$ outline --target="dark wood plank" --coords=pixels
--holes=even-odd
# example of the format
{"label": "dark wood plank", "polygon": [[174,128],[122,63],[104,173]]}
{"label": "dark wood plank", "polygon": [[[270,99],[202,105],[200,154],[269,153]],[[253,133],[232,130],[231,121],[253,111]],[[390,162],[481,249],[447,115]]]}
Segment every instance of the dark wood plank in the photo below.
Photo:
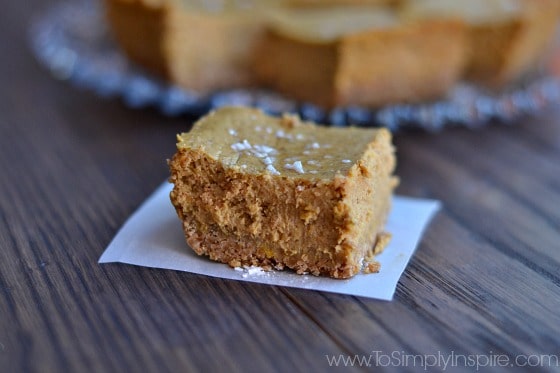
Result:
{"label": "dark wood plank", "polygon": [[[491,241],[497,249],[505,251],[523,261],[539,268],[558,284],[558,264],[560,260],[558,237],[557,222],[546,217],[494,183],[495,173],[488,173],[485,178],[478,177],[458,163],[454,163],[449,157],[449,154],[431,147],[420,147],[415,141],[405,141],[402,146],[415,155],[408,160],[411,167],[417,169],[429,167],[430,173],[418,173],[418,180],[429,187],[434,197],[443,199],[450,213],[473,231],[478,232]],[[517,167],[523,167],[527,178],[532,177],[532,170],[546,165],[542,162],[538,164],[530,163],[517,163]],[[461,196],[460,198],[446,199],[449,195]],[[534,195],[532,199],[539,200],[541,195]],[[557,174],[549,177],[559,178]],[[512,167],[504,164],[503,168]],[[548,200],[541,200],[545,204]],[[465,157],[465,163],[469,162]]]}
{"label": "dark wood plank", "polygon": [[514,127],[513,136],[524,141],[529,142],[541,152],[546,152],[552,157],[557,156],[560,151],[560,129],[557,125],[556,118],[558,117],[560,109],[557,108],[552,115],[544,118],[536,118],[527,120],[526,125]]}

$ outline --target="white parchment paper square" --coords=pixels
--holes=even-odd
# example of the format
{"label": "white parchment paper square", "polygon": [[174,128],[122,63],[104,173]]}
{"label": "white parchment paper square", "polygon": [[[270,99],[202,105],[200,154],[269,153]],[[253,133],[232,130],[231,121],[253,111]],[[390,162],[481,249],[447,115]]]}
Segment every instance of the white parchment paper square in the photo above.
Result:
{"label": "white parchment paper square", "polygon": [[204,275],[228,279],[324,291],[385,300],[392,300],[398,281],[414,252],[427,225],[440,206],[439,201],[415,199],[403,197],[394,197],[392,210],[385,229],[393,235],[391,242],[377,258],[381,265],[381,271],[376,274],[359,274],[350,279],[342,280],[306,275],[298,275],[289,271],[275,271],[265,272],[257,268],[235,270],[224,264],[214,262],[197,255],[187,246],[180,222],[169,199],[169,193],[173,186],[165,181],[139,208],[128,220],[120,230],[100,258],[99,263],[108,263],[117,262],[141,266],[183,271]]}

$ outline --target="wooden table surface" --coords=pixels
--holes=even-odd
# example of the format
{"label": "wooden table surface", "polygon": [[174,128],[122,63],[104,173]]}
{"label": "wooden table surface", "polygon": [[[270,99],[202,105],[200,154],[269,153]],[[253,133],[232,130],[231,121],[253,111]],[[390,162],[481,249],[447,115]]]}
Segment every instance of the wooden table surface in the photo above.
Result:
{"label": "wooden table surface", "polygon": [[114,264],[98,265],[98,258],[124,221],[167,176],[166,159],[173,154],[176,133],[188,129],[193,118],[165,118],[154,110],[128,110],[117,100],[104,100],[51,78],[29,53],[26,31],[32,15],[48,8],[53,1],[5,2],[0,17],[0,173],[0,372],[151,371],[325,371],[329,366],[328,356],[373,356],[369,364],[413,369],[412,355],[477,356],[481,365],[492,363],[493,356],[506,354],[512,364],[541,364],[540,370],[558,370],[554,364],[547,364],[542,354],[552,359],[560,354],[560,109],[551,107],[536,118],[526,118],[511,126],[493,125],[481,130],[450,129],[437,134],[405,133],[397,134],[399,194],[439,199],[444,207],[430,226],[400,282],[393,302],[377,301],[356,297],[215,279],[187,273]]}

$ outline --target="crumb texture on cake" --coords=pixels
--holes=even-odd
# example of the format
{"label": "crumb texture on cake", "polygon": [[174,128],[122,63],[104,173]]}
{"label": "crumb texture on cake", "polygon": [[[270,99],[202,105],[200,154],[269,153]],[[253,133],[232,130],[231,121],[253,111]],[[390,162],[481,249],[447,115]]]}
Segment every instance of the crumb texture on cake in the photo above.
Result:
{"label": "crumb texture on cake", "polygon": [[302,122],[296,117],[272,118],[257,110],[240,108],[226,108],[212,113],[198,122],[191,132],[178,137],[177,152],[170,162],[171,178],[174,187],[170,197],[183,224],[187,242],[196,253],[233,266],[252,265],[278,269],[289,268],[298,272],[342,278],[351,277],[360,271],[364,262],[372,262],[378,241],[377,252],[383,245],[383,227],[390,208],[391,195],[396,183],[394,176],[395,160],[389,132],[385,130],[343,129],[320,127]]}

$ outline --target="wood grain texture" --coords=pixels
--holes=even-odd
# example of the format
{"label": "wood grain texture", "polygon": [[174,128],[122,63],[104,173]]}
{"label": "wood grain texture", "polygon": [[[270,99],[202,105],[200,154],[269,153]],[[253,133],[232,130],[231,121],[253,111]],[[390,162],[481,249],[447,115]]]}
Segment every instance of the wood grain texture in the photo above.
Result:
{"label": "wood grain texture", "polygon": [[[417,354],[458,353],[471,354],[560,354],[560,109],[549,109],[538,118],[524,119],[512,126],[493,126],[477,131],[450,129],[438,134],[406,133],[397,135],[400,185],[399,194],[442,199],[444,209],[434,220],[398,286],[395,300],[390,303],[340,295],[214,279],[185,273],[118,265],[97,265],[97,259],[125,220],[167,175],[166,159],[174,152],[175,133],[188,129],[193,118],[166,118],[151,110],[127,110],[117,101],[106,101],[52,79],[33,59],[26,46],[26,32],[32,13],[46,9],[52,2],[8,2],[0,16],[0,45],[9,47],[9,58],[0,59],[0,300],[0,371],[58,372],[67,371],[322,371],[328,368],[325,354],[370,354],[375,351]],[[558,369],[542,366],[543,371]]]}

